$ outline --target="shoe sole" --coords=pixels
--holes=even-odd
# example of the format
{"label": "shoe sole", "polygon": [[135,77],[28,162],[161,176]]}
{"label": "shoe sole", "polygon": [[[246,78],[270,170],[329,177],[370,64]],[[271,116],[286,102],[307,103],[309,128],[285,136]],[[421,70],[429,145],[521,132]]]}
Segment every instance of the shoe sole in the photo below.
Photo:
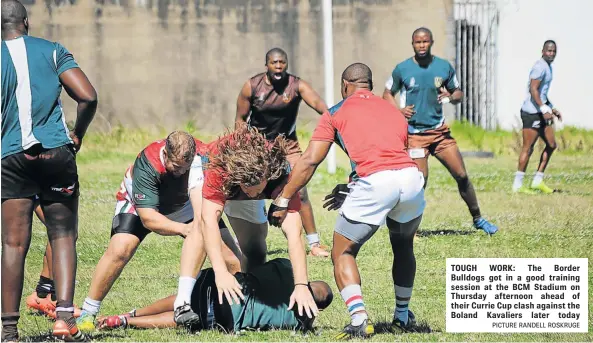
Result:
{"label": "shoe sole", "polygon": [[365,328],[365,332],[364,334],[354,335],[349,333],[345,333],[343,332],[337,335],[334,339],[339,340],[348,340],[354,338],[365,338],[363,339],[369,338],[375,334],[374,326],[368,326]]}
{"label": "shoe sole", "polygon": [[174,320],[177,325],[180,326],[187,327],[199,324],[200,322],[200,318],[197,314],[194,318],[194,316],[192,316],[187,320],[178,321],[177,319]]}
{"label": "shoe sole", "polygon": [[64,329],[57,329],[52,332],[52,336],[58,339],[68,342],[82,342],[86,341],[86,338],[83,333],[80,340],[75,339],[69,331],[70,330]]}

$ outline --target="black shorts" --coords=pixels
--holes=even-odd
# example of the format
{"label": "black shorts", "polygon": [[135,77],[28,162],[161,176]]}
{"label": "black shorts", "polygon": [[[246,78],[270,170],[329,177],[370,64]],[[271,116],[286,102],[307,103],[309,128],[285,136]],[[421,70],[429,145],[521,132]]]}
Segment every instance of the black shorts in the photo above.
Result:
{"label": "black shorts", "polygon": [[533,114],[528,113],[521,110],[521,117],[523,125],[523,129],[530,129],[541,130],[548,126],[553,125],[553,119],[545,120],[542,113],[540,112]]}
{"label": "black shorts", "polygon": [[[202,270],[192,291],[191,300],[191,306],[194,313],[198,314],[200,318],[200,323],[191,329],[195,331],[211,329],[218,329],[228,333],[234,331],[234,321],[232,311],[226,299],[222,305],[218,303],[218,293],[215,281],[215,274],[211,267]],[[243,274],[239,273],[234,275],[242,286],[244,285]]]}
{"label": "black shorts", "polygon": [[71,145],[66,145],[48,150],[38,144],[26,151],[14,154],[3,158],[1,164],[1,200],[10,199],[30,198],[37,195],[41,201],[58,202],[66,202],[79,197],[79,185],[75,153]]}
{"label": "black shorts", "polygon": [[[118,233],[124,233],[131,234],[139,238],[141,243],[147,235],[152,232],[144,226],[139,216],[134,214],[128,213],[120,213],[115,216],[112,221],[111,237]],[[219,222],[219,228],[226,228],[226,225],[222,218],[221,218]],[[190,220],[185,223],[191,222],[193,220]]]}

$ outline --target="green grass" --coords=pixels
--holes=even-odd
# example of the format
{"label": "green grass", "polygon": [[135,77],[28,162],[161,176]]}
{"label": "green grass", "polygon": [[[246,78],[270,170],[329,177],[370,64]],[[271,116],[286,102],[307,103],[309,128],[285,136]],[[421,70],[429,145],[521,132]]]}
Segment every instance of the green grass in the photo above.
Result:
{"label": "green grass", "polygon": [[[377,334],[372,341],[593,341],[593,335],[593,199],[593,158],[576,150],[560,151],[554,155],[547,173],[547,183],[566,192],[547,196],[520,196],[509,193],[516,165],[516,154],[501,148],[494,159],[466,159],[466,165],[477,192],[484,215],[500,226],[501,231],[491,238],[473,229],[468,211],[458,194],[455,182],[435,159],[430,160],[430,180],[426,195],[428,203],[421,228],[422,232],[415,244],[417,272],[411,308],[419,320],[426,323],[434,332],[429,334]],[[589,257],[589,334],[449,334],[445,332],[445,260],[454,257]],[[88,290],[94,267],[108,245],[115,196],[125,169],[144,145],[154,139],[163,137],[165,132],[129,131],[117,128],[111,134],[94,134],[87,137],[79,157],[81,188],[78,252],[79,259],[75,303],[82,304]],[[115,314],[141,307],[176,291],[182,239],[151,234],[140,247],[103,303],[102,314]],[[204,332],[199,335],[190,335],[181,330],[119,330],[93,335],[96,340],[109,341],[330,341],[348,320],[348,314],[334,284],[331,260],[307,257],[311,280],[319,279],[327,281],[336,292],[334,302],[318,319],[317,326],[322,329],[319,336],[293,336],[290,331],[252,332],[237,337],[214,332]],[[362,273],[365,302],[374,322],[389,321],[393,311],[394,297],[390,271],[392,254],[386,229],[382,228],[362,249],[358,261]],[[328,213],[321,208],[321,199],[336,183],[345,181],[349,171],[346,157],[341,152],[337,155],[340,166],[336,175],[328,175],[322,165],[309,185],[319,230],[324,243],[330,244],[336,213]],[[490,149],[513,143],[513,133],[484,132],[470,140],[471,131],[457,123],[452,129],[463,150]],[[23,300],[35,287],[40,270],[46,239],[45,229],[36,221],[26,269]],[[43,317],[29,314],[22,303],[21,336],[40,339],[49,332],[52,323]],[[268,241],[269,258],[287,257],[286,243],[280,231],[271,228]],[[593,135],[589,132],[568,129],[567,137],[573,135],[589,144]],[[529,168],[529,175],[533,174],[539,156],[536,150]],[[445,235],[446,230],[470,233]],[[205,140],[214,137],[198,135]]]}

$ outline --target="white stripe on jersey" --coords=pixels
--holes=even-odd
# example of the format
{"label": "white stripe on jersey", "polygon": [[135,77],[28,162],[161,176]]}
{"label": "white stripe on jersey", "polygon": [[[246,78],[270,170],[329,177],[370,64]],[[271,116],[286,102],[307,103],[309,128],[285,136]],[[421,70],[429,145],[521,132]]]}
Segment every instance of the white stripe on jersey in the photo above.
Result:
{"label": "white stripe on jersey", "polygon": [[36,138],[32,131],[33,127],[32,116],[32,99],[29,69],[26,46],[23,37],[4,41],[8,49],[16,71],[17,77],[17,83],[16,96],[19,113],[19,122],[21,129],[21,147],[25,150],[36,144],[40,143]]}

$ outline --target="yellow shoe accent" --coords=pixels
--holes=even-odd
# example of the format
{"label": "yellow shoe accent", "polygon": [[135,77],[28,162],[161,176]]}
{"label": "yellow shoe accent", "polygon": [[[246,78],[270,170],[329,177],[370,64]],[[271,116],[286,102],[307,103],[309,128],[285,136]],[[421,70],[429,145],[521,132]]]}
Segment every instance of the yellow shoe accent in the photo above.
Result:
{"label": "yellow shoe accent", "polygon": [[550,194],[554,193],[554,189],[551,188],[546,185],[542,182],[540,182],[540,184],[536,186],[531,186],[532,189],[540,191],[545,194]]}
{"label": "yellow shoe accent", "polygon": [[83,332],[91,332],[95,331],[96,327],[95,326],[95,316],[92,315],[86,312],[83,312],[79,318],[77,318],[76,322],[78,329],[82,331]]}
{"label": "yellow shoe accent", "polygon": [[532,195],[538,194],[538,192],[530,188],[523,186],[517,190],[516,190],[513,192],[518,193]]}

